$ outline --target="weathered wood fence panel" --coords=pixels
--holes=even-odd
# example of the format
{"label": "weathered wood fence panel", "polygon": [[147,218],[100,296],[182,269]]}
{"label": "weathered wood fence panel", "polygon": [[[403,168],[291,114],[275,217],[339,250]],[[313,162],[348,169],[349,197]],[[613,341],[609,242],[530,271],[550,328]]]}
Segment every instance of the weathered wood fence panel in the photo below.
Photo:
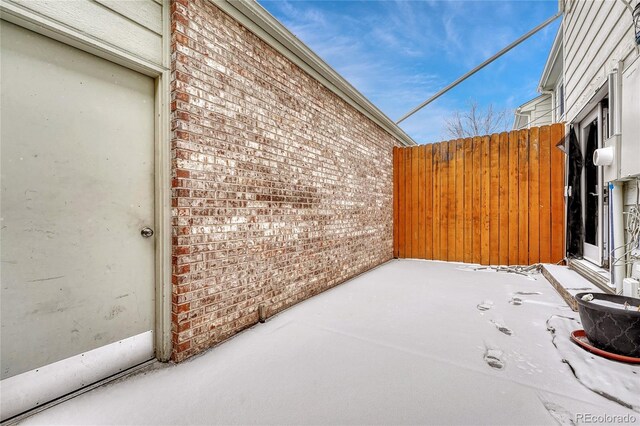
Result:
{"label": "weathered wood fence panel", "polygon": [[564,168],[563,153],[554,147],[564,136],[564,124],[554,125],[412,147],[394,149],[394,256],[401,258],[415,258],[487,264],[513,264],[556,263],[564,258],[564,200],[563,196]]}

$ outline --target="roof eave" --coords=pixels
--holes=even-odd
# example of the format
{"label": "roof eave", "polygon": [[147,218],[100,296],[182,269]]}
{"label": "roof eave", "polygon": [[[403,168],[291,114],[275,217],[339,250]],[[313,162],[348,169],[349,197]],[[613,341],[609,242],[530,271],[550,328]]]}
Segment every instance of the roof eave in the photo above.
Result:
{"label": "roof eave", "polygon": [[551,95],[548,94],[542,94],[530,100],[519,106],[516,110],[518,112],[526,111],[528,112],[529,111],[529,107],[533,106]]}
{"label": "roof eave", "polygon": [[549,54],[545,63],[541,77],[538,86],[538,92],[542,93],[548,85],[548,81],[555,64],[559,58],[562,59],[560,54],[563,48],[562,44],[563,42],[563,28],[561,24],[555,37]]}

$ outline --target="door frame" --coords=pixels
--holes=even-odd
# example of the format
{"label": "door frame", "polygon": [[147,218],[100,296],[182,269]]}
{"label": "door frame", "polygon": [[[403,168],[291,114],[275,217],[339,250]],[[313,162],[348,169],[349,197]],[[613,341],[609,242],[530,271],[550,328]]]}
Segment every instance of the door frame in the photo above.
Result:
{"label": "door frame", "polygon": [[170,13],[169,0],[162,0],[163,6],[162,62],[161,66],[56,22],[17,5],[0,0],[0,11],[4,20],[130,69],[153,78],[155,90],[154,100],[155,104],[154,172],[155,266],[155,304],[154,349],[156,359],[163,362],[170,361],[172,348],[171,335],[171,298],[172,294],[171,271],[171,223],[170,110]]}
{"label": "door frame", "polygon": [[[598,266],[602,266],[603,262],[603,246],[604,238],[603,229],[604,223],[603,218],[604,210],[603,201],[604,197],[603,184],[603,172],[601,167],[596,166],[597,180],[598,213],[596,239],[596,246],[583,242],[584,258],[590,262]],[[593,109],[580,121],[579,126],[580,135],[579,137],[581,152],[584,159],[586,146],[586,131],[591,124],[595,121],[597,122],[597,149],[601,148],[603,144],[602,131],[603,127],[602,122],[602,107],[600,103]],[[585,183],[586,177],[585,163],[581,175],[581,184],[582,190],[580,195],[582,199],[582,213],[585,232],[587,220],[586,215],[586,187]]]}

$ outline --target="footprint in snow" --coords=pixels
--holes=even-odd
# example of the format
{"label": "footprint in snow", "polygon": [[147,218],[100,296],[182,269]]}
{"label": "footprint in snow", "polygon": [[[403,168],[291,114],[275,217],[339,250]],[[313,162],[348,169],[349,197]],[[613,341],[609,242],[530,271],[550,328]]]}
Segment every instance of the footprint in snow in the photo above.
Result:
{"label": "footprint in snow", "polygon": [[512,299],[508,302],[511,304],[515,306],[519,306],[523,304],[522,299],[521,299],[517,297],[512,297]]}
{"label": "footprint in snow", "polygon": [[540,295],[543,293],[535,291],[530,292],[522,291],[519,291],[514,293],[514,294],[519,295]]}
{"label": "footprint in snow", "polygon": [[497,349],[491,349],[487,348],[484,355],[484,361],[491,367],[500,370],[505,368],[505,362],[503,359],[503,352]]}
{"label": "footprint in snow", "polygon": [[511,336],[513,333],[513,331],[509,328],[495,321],[491,320],[491,321],[495,326],[498,330],[506,335]]}
{"label": "footprint in snow", "polygon": [[477,305],[477,309],[481,311],[486,311],[492,308],[493,306],[493,302],[489,300],[485,300],[487,301],[484,301],[480,304]]}

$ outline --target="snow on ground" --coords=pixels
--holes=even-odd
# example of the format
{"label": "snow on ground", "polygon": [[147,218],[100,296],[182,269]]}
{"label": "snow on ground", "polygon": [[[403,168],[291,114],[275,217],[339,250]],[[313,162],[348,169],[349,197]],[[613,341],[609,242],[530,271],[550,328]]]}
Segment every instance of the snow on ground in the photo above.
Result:
{"label": "snow on ground", "polygon": [[591,390],[604,396],[609,399],[616,401],[640,413],[640,365],[627,364],[611,361],[590,353],[585,355],[585,351],[565,337],[574,330],[582,328],[577,314],[573,317],[553,316],[548,321],[548,329],[554,334],[554,343],[566,363],[571,366],[577,379]]}
{"label": "snow on ground", "polygon": [[[514,274],[464,269],[460,264],[413,260],[395,260],[279,314],[198,357],[178,365],[168,365],[91,391],[25,420],[23,424],[459,424],[572,424],[585,415],[598,416],[631,415],[640,423],[640,415],[588,389],[577,380],[552,341],[546,322],[553,316],[575,316],[540,274],[530,278]],[[569,339],[567,329],[555,336],[556,343]],[[591,354],[575,352],[574,356],[589,358]]]}

